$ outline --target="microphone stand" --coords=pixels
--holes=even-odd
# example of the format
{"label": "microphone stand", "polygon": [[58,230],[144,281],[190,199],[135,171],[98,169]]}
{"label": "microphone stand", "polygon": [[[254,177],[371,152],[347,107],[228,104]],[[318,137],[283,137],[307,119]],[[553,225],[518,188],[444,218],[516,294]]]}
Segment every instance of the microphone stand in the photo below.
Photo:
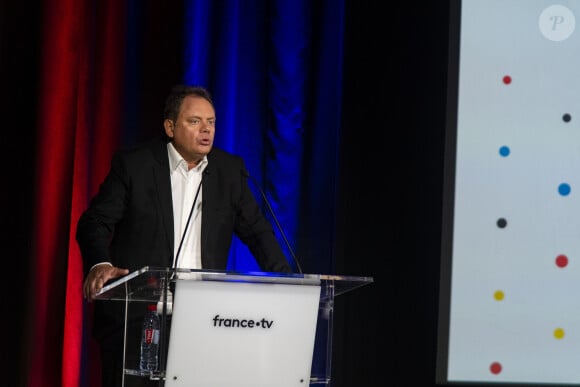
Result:
{"label": "microphone stand", "polygon": [[269,212],[272,216],[279,231],[285,243],[286,247],[287,247],[300,274],[303,274],[301,267],[297,259],[291,246],[288,241],[282,228],[279,223],[277,218],[264,192],[256,180],[245,170],[240,170],[243,176],[250,179],[258,189],[262,197],[268,208]]}

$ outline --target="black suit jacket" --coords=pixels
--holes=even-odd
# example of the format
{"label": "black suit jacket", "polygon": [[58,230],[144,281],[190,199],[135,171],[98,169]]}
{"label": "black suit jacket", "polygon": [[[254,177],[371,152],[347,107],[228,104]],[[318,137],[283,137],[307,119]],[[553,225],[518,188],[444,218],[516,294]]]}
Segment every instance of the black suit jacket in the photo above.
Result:
{"label": "black suit jacket", "polygon": [[[145,266],[162,267],[171,267],[174,253],[174,227],[169,163],[167,151],[167,140],[160,138],[133,149],[117,152],[112,159],[110,171],[101,185],[98,192],[78,221],[76,235],[83,259],[85,275],[94,264],[108,260],[115,266],[133,271]],[[292,272],[291,268],[276,238],[271,225],[264,216],[250,189],[243,173],[245,166],[243,159],[214,147],[208,155],[208,164],[203,176],[202,186],[203,194],[202,211],[201,252],[203,269],[225,270],[233,235],[237,235],[241,241],[247,245],[262,270],[269,272]],[[95,311],[95,330],[103,332],[99,325],[110,325],[115,320],[117,311],[102,312],[104,302],[97,302],[98,307]]]}

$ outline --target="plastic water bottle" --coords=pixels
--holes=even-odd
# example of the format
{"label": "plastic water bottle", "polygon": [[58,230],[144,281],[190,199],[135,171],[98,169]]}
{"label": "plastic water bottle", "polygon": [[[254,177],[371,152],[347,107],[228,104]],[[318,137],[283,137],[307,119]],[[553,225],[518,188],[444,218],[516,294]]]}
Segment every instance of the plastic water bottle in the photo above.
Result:
{"label": "plastic water bottle", "polygon": [[155,371],[158,367],[158,356],[159,338],[160,322],[159,317],[157,314],[157,306],[154,304],[148,305],[146,314],[143,321],[142,330],[140,354],[140,369],[143,371]]}

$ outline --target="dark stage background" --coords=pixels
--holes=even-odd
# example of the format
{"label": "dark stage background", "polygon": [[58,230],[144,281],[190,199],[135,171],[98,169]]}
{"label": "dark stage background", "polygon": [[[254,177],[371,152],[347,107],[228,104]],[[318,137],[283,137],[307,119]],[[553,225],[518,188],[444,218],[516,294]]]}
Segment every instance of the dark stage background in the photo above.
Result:
{"label": "dark stage background", "polygon": [[[341,296],[336,299],[333,368],[334,386],[435,386],[435,374],[442,189],[446,94],[448,1],[399,2],[391,3],[348,0],[346,4],[345,59],[343,89],[339,200],[336,214],[335,273],[339,274],[374,277],[374,283]],[[33,198],[41,194],[34,183],[35,151],[38,124],[44,118],[38,115],[38,68],[40,61],[41,10],[36,1],[0,3],[0,104],[3,133],[1,163],[3,169],[2,208],[3,219],[2,236],[4,275],[2,290],[4,300],[2,384],[8,386],[26,385],[26,376],[35,365],[25,363],[34,347],[27,334],[28,319],[27,306],[31,276],[37,265],[30,258],[33,245],[31,221],[34,217]],[[155,81],[148,87],[160,87],[149,94],[165,95],[167,91],[159,69],[164,56],[158,54],[145,69]],[[155,106],[156,101],[144,101],[145,105]]]}

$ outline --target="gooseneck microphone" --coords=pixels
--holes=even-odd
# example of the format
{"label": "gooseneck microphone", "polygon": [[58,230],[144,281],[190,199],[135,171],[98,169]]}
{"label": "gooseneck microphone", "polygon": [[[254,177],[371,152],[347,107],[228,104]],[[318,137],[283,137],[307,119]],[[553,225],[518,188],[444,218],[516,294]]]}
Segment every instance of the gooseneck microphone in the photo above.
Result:
{"label": "gooseneck microphone", "polygon": [[197,188],[193,203],[187,219],[185,227],[179,244],[178,249],[175,255],[174,260],[173,268],[176,269],[178,268],[178,262],[180,255],[181,249],[183,245],[190,223],[197,201],[199,194],[203,181],[203,176],[210,174],[207,169],[203,171],[202,178]]}
{"label": "gooseneck microphone", "polygon": [[285,244],[289,251],[296,266],[298,270],[299,274],[303,274],[300,264],[295,255],[293,250],[288,241],[282,228],[279,223],[277,218],[270,204],[270,203],[261,187],[253,176],[251,176],[245,169],[241,169],[241,174],[245,177],[250,179],[257,188],[261,195],[268,208],[269,212],[274,220],[277,227],[280,233],[284,240]]}

